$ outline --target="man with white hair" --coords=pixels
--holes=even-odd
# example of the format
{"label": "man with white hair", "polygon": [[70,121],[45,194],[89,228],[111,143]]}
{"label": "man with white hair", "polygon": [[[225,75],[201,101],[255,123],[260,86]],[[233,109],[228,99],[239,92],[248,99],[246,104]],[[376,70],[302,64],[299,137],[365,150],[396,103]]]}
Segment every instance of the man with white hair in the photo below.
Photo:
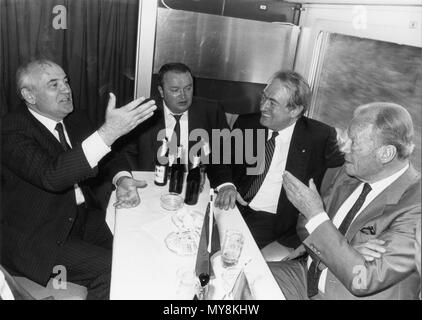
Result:
{"label": "man with white hair", "polygon": [[[311,178],[308,187],[286,171],[284,175],[284,184],[288,198],[301,213],[298,223],[298,229],[303,245],[291,255],[287,261],[269,263],[270,267],[274,275],[287,299],[417,299],[420,288],[420,277],[415,264],[415,227],[421,223],[421,186],[420,173],[415,170],[409,160],[414,147],[413,140],[413,123],[410,115],[404,107],[391,103],[375,102],[357,108],[348,130],[348,140],[345,147],[345,165],[335,178],[331,187],[322,201]],[[302,254],[308,252],[308,256]]]}

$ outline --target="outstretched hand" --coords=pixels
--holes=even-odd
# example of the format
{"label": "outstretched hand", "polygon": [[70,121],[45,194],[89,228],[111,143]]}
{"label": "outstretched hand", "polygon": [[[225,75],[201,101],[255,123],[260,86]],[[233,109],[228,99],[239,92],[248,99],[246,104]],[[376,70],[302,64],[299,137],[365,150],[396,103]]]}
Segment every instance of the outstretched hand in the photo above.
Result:
{"label": "outstretched hand", "polygon": [[151,100],[144,103],[145,98],[141,97],[119,108],[116,108],[116,98],[114,94],[110,93],[110,95],[105,116],[105,123],[99,128],[98,132],[105,143],[109,146],[111,146],[115,140],[128,133],[141,123],[153,115],[153,113],[156,109],[155,101]]}
{"label": "outstretched hand", "polygon": [[324,210],[323,202],[313,181],[313,179],[309,179],[309,187],[304,184],[290,173],[287,170],[283,175],[283,186],[286,192],[287,197],[292,204],[297,208],[299,212],[303,214],[308,220],[319,213],[323,212]]}
{"label": "outstretched hand", "polygon": [[146,182],[142,180],[136,180],[132,178],[128,177],[123,177],[118,180],[117,185],[116,195],[117,201],[113,204],[117,209],[124,208],[130,208],[138,206],[140,203],[140,198],[137,189],[139,188],[143,188],[147,186]]}

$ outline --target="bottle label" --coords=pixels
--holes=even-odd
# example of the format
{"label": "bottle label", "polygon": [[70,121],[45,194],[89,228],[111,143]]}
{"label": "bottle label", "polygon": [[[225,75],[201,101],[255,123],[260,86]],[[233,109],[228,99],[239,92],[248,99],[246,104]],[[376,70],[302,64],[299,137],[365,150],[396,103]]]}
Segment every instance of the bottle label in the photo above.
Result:
{"label": "bottle label", "polygon": [[170,156],[169,154],[169,166],[172,166],[175,160],[175,156],[171,154]]}
{"label": "bottle label", "polygon": [[179,146],[177,150],[177,158],[181,158],[182,157],[183,147],[184,146]]}
{"label": "bottle label", "polygon": [[199,166],[200,161],[200,157],[198,156],[194,156],[193,159],[192,168],[195,168]]}
{"label": "bottle label", "polygon": [[158,166],[158,164],[155,168],[155,181],[159,183],[164,183],[165,177],[165,166]]}
{"label": "bottle label", "polygon": [[204,156],[208,156],[211,152],[210,153],[210,148],[209,143],[204,141],[203,148]]}
{"label": "bottle label", "polygon": [[166,139],[163,139],[162,141],[162,145],[160,151],[160,155],[161,157],[165,157],[168,149],[168,144]]}

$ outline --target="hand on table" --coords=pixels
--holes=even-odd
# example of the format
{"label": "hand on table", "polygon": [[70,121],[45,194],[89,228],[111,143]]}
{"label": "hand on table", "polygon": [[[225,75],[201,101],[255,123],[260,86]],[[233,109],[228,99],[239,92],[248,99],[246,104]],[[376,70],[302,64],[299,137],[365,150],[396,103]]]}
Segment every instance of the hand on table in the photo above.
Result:
{"label": "hand on table", "polygon": [[312,179],[309,180],[309,187],[308,187],[290,173],[287,170],[283,175],[283,186],[286,192],[287,197],[292,204],[297,208],[299,212],[303,214],[308,220],[319,213],[324,212],[324,208],[322,200]]}
{"label": "hand on table", "polygon": [[140,202],[140,198],[137,189],[139,188],[143,188],[147,186],[146,182],[142,180],[136,180],[130,177],[121,177],[117,182],[116,199],[117,201],[113,204],[117,209],[124,208],[130,208],[138,206]]}
{"label": "hand on table", "polygon": [[215,200],[214,203],[215,206],[221,209],[228,210],[229,208],[233,209],[235,206],[236,198],[237,194],[238,194],[234,185],[226,185],[219,189]]}
{"label": "hand on table", "polygon": [[355,249],[364,256],[365,260],[369,262],[374,261],[375,258],[381,258],[382,254],[386,252],[385,246],[385,242],[384,240],[376,239],[371,239],[366,242],[365,243],[354,246]]}

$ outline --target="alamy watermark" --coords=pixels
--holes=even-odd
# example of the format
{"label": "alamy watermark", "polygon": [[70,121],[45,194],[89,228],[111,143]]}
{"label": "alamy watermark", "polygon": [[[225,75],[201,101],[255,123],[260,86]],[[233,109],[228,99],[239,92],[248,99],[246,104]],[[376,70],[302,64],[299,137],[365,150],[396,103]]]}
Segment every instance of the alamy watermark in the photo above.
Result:
{"label": "alamy watermark", "polygon": [[[201,164],[248,164],[246,171],[247,175],[259,175],[264,171],[265,161],[265,150],[266,134],[265,129],[260,129],[256,130],[256,135],[254,135],[254,129],[247,129],[243,131],[237,128],[231,131],[228,129],[212,129],[211,138],[205,129],[198,128],[190,131],[188,139],[195,142],[189,150],[188,160],[193,163],[193,158],[202,150],[199,154],[201,155]],[[177,154],[177,147],[176,138],[174,134],[168,144],[169,148],[169,154]],[[162,153],[162,145],[157,152],[157,159],[161,164],[166,165],[168,161],[167,157],[160,156]],[[161,129],[157,135],[157,141],[161,141],[166,138],[166,129]],[[182,158],[182,163],[186,164],[186,160]],[[254,154],[254,143],[257,146]]]}
{"label": "alamy watermark", "polygon": [[55,265],[53,268],[53,274],[58,274],[52,278],[52,285],[54,289],[59,290],[66,290],[67,288],[67,271],[65,266],[61,265]]}

